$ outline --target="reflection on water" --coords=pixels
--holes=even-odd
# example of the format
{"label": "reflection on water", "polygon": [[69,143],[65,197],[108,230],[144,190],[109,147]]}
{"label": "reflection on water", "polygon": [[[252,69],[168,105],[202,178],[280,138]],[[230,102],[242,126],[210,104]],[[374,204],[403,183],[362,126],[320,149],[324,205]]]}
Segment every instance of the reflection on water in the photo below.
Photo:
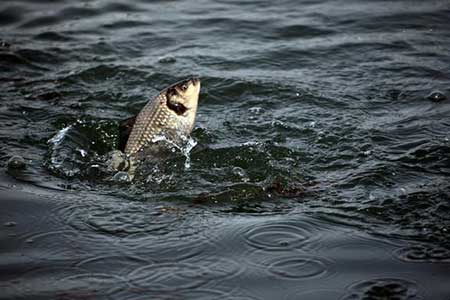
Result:
{"label": "reflection on water", "polygon": [[[449,8],[447,2],[387,1],[282,1],[276,4],[258,1],[139,1],[132,3],[108,0],[86,2],[5,0],[0,5],[0,89],[0,139],[2,212],[0,216],[0,299],[357,299],[449,299],[448,264],[450,256],[449,113]],[[175,149],[164,159],[145,164],[131,185],[107,167],[110,153],[117,148],[119,121],[136,114],[158,90],[192,74],[201,76],[202,85],[196,126],[186,148]]]}

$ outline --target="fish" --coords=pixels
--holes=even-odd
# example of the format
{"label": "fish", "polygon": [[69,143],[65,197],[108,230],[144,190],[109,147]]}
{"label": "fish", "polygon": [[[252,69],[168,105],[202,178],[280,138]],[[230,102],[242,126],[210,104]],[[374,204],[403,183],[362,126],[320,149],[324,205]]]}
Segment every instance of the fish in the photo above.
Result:
{"label": "fish", "polygon": [[137,115],[122,121],[119,126],[119,149],[125,153],[128,157],[138,158],[146,155],[144,150],[152,145],[159,137],[163,137],[172,142],[178,144],[191,133],[195,122],[201,84],[199,78],[193,77],[174,84],[159,92],[158,95],[148,102]]}

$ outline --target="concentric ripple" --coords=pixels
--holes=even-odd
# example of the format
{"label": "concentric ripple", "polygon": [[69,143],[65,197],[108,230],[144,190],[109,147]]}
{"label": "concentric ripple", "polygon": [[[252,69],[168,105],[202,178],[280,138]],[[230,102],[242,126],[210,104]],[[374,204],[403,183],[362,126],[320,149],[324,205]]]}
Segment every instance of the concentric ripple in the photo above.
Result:
{"label": "concentric ripple", "polygon": [[406,261],[413,262],[446,262],[446,263],[450,262],[450,250],[446,248],[433,245],[429,245],[423,244],[425,245],[415,245],[407,247],[402,248],[396,251],[397,256],[401,259]]}
{"label": "concentric ripple", "polygon": [[[370,0],[241,1],[235,0],[193,1],[125,0],[0,0],[0,187],[0,222],[0,299],[46,300],[237,299],[418,299],[422,298],[450,300],[450,201],[450,72],[450,34],[448,1]],[[193,137],[197,145],[171,152],[166,159],[149,158],[131,182],[111,167],[111,151],[118,148],[121,121],[136,115],[160,89],[193,75],[199,76],[202,84]],[[125,160],[117,159],[114,165],[125,167]]]}
{"label": "concentric ripple", "polygon": [[53,298],[54,295],[60,299],[73,299],[77,298],[86,299],[104,299],[104,297],[127,287],[126,283],[120,277],[108,274],[88,272],[76,267],[47,267],[45,268],[39,268],[25,273],[16,280],[12,280],[7,283],[8,288],[2,291],[2,296],[14,298],[22,297],[37,298],[43,297]]}
{"label": "concentric ripple", "polygon": [[[241,297],[233,297],[231,293],[219,290],[198,288],[198,289],[189,290],[169,291],[151,291],[139,292],[136,288],[132,288],[123,293],[117,293],[117,299],[124,300],[146,300],[150,299],[171,300],[183,300],[187,299],[202,300],[217,300],[222,299],[237,300],[241,300]],[[254,300],[250,299],[242,298],[244,300]]]}
{"label": "concentric ripple", "polygon": [[86,224],[96,231],[111,234],[127,234],[125,235],[140,233],[152,233],[165,234],[174,230],[179,227],[183,226],[184,218],[174,213],[166,213],[158,211],[148,210],[142,207],[123,207],[126,208],[122,210],[117,207],[110,206],[110,210],[104,207],[97,211],[93,211],[85,219]]}
{"label": "concentric ripple", "polygon": [[[181,208],[174,208],[149,204],[138,202],[118,201],[112,198],[108,200],[102,199],[100,202],[95,199],[92,201],[85,200],[84,205],[74,205],[64,211],[66,218],[71,226],[80,230],[91,230],[101,234],[106,234],[131,238],[135,236],[139,238],[146,235],[167,235],[173,233],[178,233],[184,236],[194,235],[202,229],[190,223],[196,221],[196,214]],[[192,216],[192,220],[188,219]]]}
{"label": "concentric ripple", "polygon": [[129,282],[135,287],[146,291],[161,292],[167,292],[185,290],[191,290],[203,286],[213,286],[222,281],[237,277],[243,270],[243,266],[232,260],[220,257],[209,257],[209,258],[186,260],[183,262],[175,262],[155,263],[143,266],[134,270],[128,274]]}
{"label": "concentric ripple", "polygon": [[410,300],[418,300],[423,298],[419,294],[417,285],[413,282],[402,279],[390,278],[381,278],[361,282],[354,285],[350,288],[353,292],[349,295],[344,297],[345,300],[361,299],[366,300],[382,300],[387,299]]}
{"label": "concentric ripple", "polygon": [[147,265],[136,269],[128,274],[129,282],[135,287],[144,291],[161,292],[172,292],[177,291],[192,290],[202,286],[213,286],[226,279],[230,279],[239,275],[242,271],[243,267],[235,261],[219,257],[211,257],[195,261],[156,263]]}
{"label": "concentric ripple", "polygon": [[320,290],[314,290],[308,291],[300,290],[296,292],[288,294],[288,296],[284,299],[287,300],[299,300],[303,299],[314,300],[334,300],[341,299],[343,292],[339,290],[334,290],[322,289]]}
{"label": "concentric ripple", "polygon": [[114,255],[101,255],[85,259],[78,262],[75,266],[81,268],[85,270],[101,270],[106,269],[110,270],[110,274],[112,273],[117,274],[122,276],[143,265],[147,265],[151,262],[147,259],[135,256],[129,256],[121,253]]}
{"label": "concentric ripple", "polygon": [[309,224],[304,222],[284,221],[271,221],[260,224],[256,224],[247,229],[247,230],[244,234],[246,243],[252,247],[269,251],[272,250],[283,250],[299,248],[309,242],[312,237],[313,228]]}
{"label": "concentric ripple", "polygon": [[323,276],[327,271],[327,267],[324,261],[318,258],[301,257],[294,256],[290,257],[286,257],[274,260],[268,267],[268,272],[277,277],[283,279],[291,279],[295,280],[302,279],[310,279],[316,277]]}
{"label": "concentric ripple", "polygon": [[57,231],[29,234],[23,241],[23,248],[26,252],[25,255],[39,260],[58,261],[69,261],[87,257],[89,253],[88,249],[81,250],[81,248],[75,246],[84,243],[88,243],[88,238],[79,234],[78,232],[71,230],[55,230]]}
{"label": "concentric ripple", "polygon": [[237,277],[242,274],[246,270],[246,266],[237,261],[232,258],[223,257],[219,256],[212,256],[210,257],[196,258],[188,261],[191,263],[193,263],[198,266],[202,266],[206,271],[206,273],[202,274],[202,278],[212,282],[219,280],[221,281],[226,280],[231,280]]}
{"label": "concentric ripple", "polygon": [[179,207],[172,208],[167,206],[156,206],[152,204],[136,202],[112,202],[90,203],[88,207],[74,207],[68,217],[70,224],[76,228],[83,230],[93,231],[104,239],[109,240],[105,245],[111,244],[122,249],[125,256],[138,259],[143,258],[153,261],[169,261],[175,258],[179,260],[197,256],[203,252],[214,247],[214,241],[217,235],[216,231],[204,231],[213,224],[214,220],[204,218],[201,214],[197,214],[195,210],[189,211]]}
{"label": "concentric ripple", "polygon": [[143,257],[148,257],[153,260],[166,261],[172,261],[176,259],[180,261],[194,257],[200,256],[205,252],[211,249],[214,249],[213,239],[200,234],[198,235],[190,235],[187,237],[183,237],[175,235],[164,237],[157,237],[159,236],[152,237],[136,238],[134,237],[125,239],[121,241],[121,245],[127,248],[126,253],[131,256],[136,255]]}
{"label": "concentric ripple", "polygon": [[151,291],[168,292],[181,290],[192,289],[202,285],[207,281],[201,276],[208,273],[207,268],[193,264],[183,263],[158,263],[145,266],[137,269],[131,272],[128,277],[131,284],[138,288],[142,289],[142,291]]}

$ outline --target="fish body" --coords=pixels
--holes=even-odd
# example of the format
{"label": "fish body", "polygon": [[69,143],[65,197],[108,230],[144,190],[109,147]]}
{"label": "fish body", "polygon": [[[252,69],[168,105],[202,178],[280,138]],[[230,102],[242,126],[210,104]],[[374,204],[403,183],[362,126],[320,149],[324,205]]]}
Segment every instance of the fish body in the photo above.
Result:
{"label": "fish body", "polygon": [[121,125],[121,132],[122,146],[125,154],[130,157],[138,157],[145,154],[145,149],[155,141],[158,137],[164,137],[172,142],[177,143],[190,134],[194,125],[198,103],[200,88],[200,80],[196,78],[191,78],[174,84],[163,90],[159,94],[146,104],[136,117],[125,120]]}

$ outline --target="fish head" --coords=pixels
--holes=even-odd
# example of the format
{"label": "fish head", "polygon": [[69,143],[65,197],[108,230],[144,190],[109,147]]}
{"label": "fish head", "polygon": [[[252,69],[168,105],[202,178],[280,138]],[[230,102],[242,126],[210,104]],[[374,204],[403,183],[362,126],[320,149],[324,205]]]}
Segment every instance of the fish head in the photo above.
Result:
{"label": "fish head", "polygon": [[135,155],[139,152],[150,145],[155,143],[160,137],[164,137],[172,142],[177,143],[190,134],[194,126],[200,89],[200,80],[196,78],[190,78],[174,84],[163,90],[159,94],[146,104],[137,116],[128,119],[122,122],[119,127],[120,131],[120,147],[128,155]]}
{"label": "fish head", "polygon": [[179,115],[189,110],[197,108],[200,88],[200,80],[197,78],[191,78],[186,80],[181,81],[167,88],[166,92],[167,104],[171,110],[173,110]]}
{"label": "fish head", "polygon": [[191,130],[194,124],[197,108],[200,89],[200,80],[196,77],[188,79],[178,82],[166,89],[165,94],[166,101],[167,107],[179,117],[184,118],[187,123]]}

